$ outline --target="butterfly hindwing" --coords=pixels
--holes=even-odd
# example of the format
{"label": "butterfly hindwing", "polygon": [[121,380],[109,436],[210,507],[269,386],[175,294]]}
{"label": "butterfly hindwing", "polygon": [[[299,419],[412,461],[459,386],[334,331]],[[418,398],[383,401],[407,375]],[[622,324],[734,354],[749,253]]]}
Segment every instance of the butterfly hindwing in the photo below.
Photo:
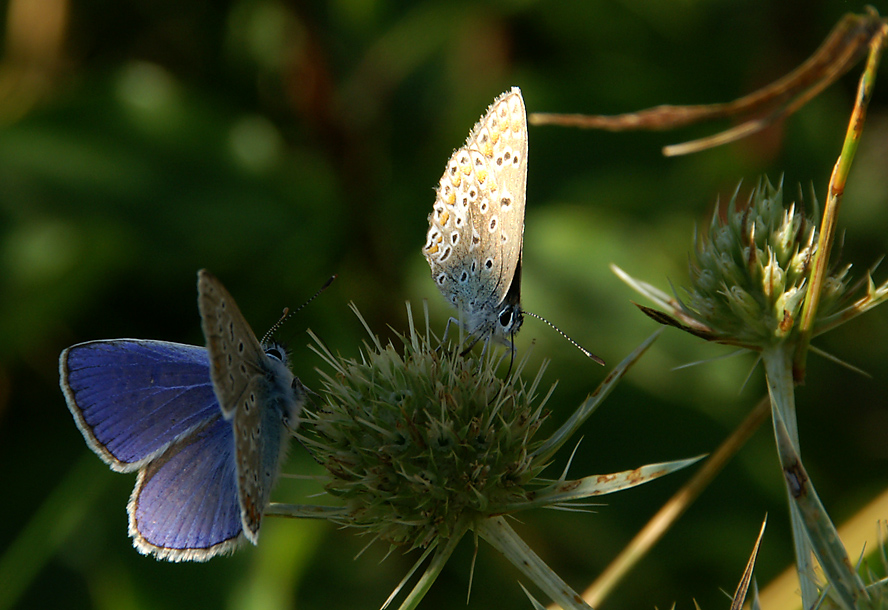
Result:
{"label": "butterfly hindwing", "polygon": [[232,425],[217,411],[215,417],[186,437],[175,443],[160,457],[141,470],[128,506],[129,530],[136,547],[140,552],[171,561],[204,560],[234,550],[244,537],[238,496]]}
{"label": "butterfly hindwing", "polygon": [[234,425],[239,497],[245,533],[253,542],[257,539],[262,516],[285,455],[284,447],[290,426],[282,424],[283,409],[287,408],[283,395],[262,376],[255,376],[235,412]]}

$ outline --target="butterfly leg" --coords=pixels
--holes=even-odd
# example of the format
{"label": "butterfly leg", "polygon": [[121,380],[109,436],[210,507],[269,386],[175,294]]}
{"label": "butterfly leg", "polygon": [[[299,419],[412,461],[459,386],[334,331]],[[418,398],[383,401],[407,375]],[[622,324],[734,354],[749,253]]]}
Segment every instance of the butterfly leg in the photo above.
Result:
{"label": "butterfly leg", "polygon": [[[456,324],[457,328],[461,328],[460,321],[454,317],[450,317],[446,325],[441,342],[436,351],[440,351],[444,345],[446,345],[448,341],[449,332],[452,324]],[[465,356],[465,351],[461,355]]]}
{"label": "butterfly leg", "polygon": [[[465,357],[473,348],[481,338],[482,338],[483,334],[476,334],[472,340],[465,349],[460,352],[460,357]],[[487,348],[489,342],[490,336],[488,335],[485,341],[481,356],[482,356],[482,360]]]}

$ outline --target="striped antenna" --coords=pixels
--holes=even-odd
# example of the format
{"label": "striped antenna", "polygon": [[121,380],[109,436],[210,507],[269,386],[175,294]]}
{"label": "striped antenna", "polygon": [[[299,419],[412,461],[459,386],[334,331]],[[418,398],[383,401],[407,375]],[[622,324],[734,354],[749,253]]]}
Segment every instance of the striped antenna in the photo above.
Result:
{"label": "striped antenna", "polygon": [[544,322],[557,332],[589,358],[601,365],[604,366],[605,362],[600,358],[579,344],[556,326],[543,317],[523,309],[522,313],[528,315]]}
{"label": "striped antenna", "polygon": [[289,317],[301,310],[305,307],[321,294],[325,290],[327,289],[338,276],[333,274],[316,293],[300,306],[296,309],[292,311],[285,307],[281,317],[266,333],[260,342],[262,345],[266,345],[267,342]]}

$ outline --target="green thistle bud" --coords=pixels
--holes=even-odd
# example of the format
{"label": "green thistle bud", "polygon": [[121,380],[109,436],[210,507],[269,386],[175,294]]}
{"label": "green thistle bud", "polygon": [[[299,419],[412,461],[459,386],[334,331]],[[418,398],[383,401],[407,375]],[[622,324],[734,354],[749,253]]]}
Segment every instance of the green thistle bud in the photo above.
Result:
{"label": "green thistle bud", "polygon": [[[658,304],[664,311],[638,306],[648,315],[660,323],[675,326],[704,339],[760,351],[798,339],[798,323],[807,292],[809,267],[817,247],[818,232],[816,219],[808,219],[793,205],[784,210],[782,187],[774,187],[764,178],[754,190],[745,205],[737,203],[735,194],[724,213],[715,212],[708,232],[695,235],[695,256],[689,265],[691,286],[686,289],[687,298],[684,302],[650,285],[633,278],[614,265],[613,270],[632,287]],[[869,271],[864,279],[849,287],[848,280],[850,264],[832,271],[822,283],[820,301],[813,327],[813,335],[819,335],[865,312],[888,299],[888,282],[876,287]]]}
{"label": "green thistle bud", "polygon": [[[680,317],[688,317],[709,330],[705,333],[695,332],[712,340],[760,350],[793,338],[804,299],[809,264],[816,248],[817,225],[793,205],[784,210],[782,187],[774,187],[765,179],[756,187],[745,205],[739,204],[735,193],[723,217],[716,213],[706,235],[698,236],[694,260],[690,265],[691,286],[688,290],[688,301],[677,317],[679,324],[687,324]],[[846,269],[829,277],[821,302],[820,315],[827,316],[834,310],[837,300],[845,291]]]}

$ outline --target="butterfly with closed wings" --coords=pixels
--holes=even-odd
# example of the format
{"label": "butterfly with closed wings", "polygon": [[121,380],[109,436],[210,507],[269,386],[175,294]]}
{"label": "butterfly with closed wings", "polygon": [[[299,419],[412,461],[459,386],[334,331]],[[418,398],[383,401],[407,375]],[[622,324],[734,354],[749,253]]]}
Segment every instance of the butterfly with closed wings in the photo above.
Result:
{"label": "butterfly with closed wings", "polygon": [[509,337],[518,331],[522,322],[520,290],[527,166],[527,127],[524,103],[520,90],[514,88],[497,98],[470,133],[464,146],[454,152],[439,183],[423,253],[431,269],[432,277],[444,297],[460,311],[466,332],[479,338],[491,337],[500,342],[509,343]]}
{"label": "butterfly with closed wings", "polygon": [[[495,99],[483,117],[475,124],[464,145],[453,153],[439,182],[423,253],[430,267],[432,276],[441,293],[460,313],[463,329],[474,338],[465,349],[464,354],[479,340],[493,340],[513,347],[511,339],[521,327],[525,313],[546,322],[588,357],[603,365],[604,361],[581,346],[545,319],[522,309],[520,301],[527,172],[528,132],[525,105],[520,89],[514,87]],[[459,325],[460,321],[452,317],[447,326],[455,322]]]}

